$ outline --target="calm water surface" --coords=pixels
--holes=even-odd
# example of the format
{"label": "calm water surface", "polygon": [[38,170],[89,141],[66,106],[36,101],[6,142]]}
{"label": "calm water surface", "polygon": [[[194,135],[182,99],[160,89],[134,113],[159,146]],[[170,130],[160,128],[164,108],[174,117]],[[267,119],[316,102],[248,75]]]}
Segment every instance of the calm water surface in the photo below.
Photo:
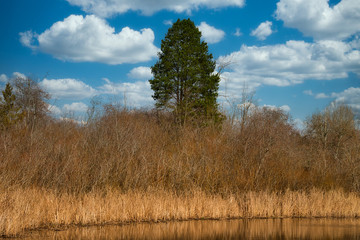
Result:
{"label": "calm water surface", "polygon": [[360,239],[360,219],[254,219],[252,220],[233,220],[215,221],[211,220],[162,223],[152,224],[144,223],[119,226],[89,227],[73,228],[63,231],[49,231],[35,232],[24,239],[122,239]]}

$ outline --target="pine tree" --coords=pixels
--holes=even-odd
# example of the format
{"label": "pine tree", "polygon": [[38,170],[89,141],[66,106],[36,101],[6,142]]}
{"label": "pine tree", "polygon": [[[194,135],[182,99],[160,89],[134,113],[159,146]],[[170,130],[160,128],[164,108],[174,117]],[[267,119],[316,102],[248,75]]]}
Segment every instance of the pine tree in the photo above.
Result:
{"label": "pine tree", "polygon": [[159,54],[159,59],[155,65],[151,68],[154,78],[149,81],[154,92],[153,98],[156,102],[156,108],[173,112],[177,121],[182,124],[195,119],[219,121],[222,117],[218,110],[217,98],[220,78],[219,74],[214,74],[216,63],[213,59],[212,54],[208,53],[208,48],[207,43],[201,40],[201,32],[190,19],[180,20],[179,18],[168,31],[161,45],[161,51]]}
{"label": "pine tree", "polygon": [[21,120],[23,118],[23,114],[21,112],[19,107],[16,107],[16,97],[13,93],[12,91],[13,89],[9,82],[7,83],[5,88],[2,92],[2,98],[0,98],[0,128],[5,129]]}

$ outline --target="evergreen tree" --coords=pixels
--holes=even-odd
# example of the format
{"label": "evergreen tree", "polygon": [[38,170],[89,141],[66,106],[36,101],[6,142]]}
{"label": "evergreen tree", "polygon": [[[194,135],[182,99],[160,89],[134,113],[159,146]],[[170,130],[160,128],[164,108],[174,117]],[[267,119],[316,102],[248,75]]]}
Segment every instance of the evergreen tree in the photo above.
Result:
{"label": "evergreen tree", "polygon": [[21,112],[19,107],[16,107],[16,97],[13,93],[12,91],[13,89],[9,82],[7,83],[5,88],[2,92],[2,98],[0,98],[0,128],[4,129],[16,123],[22,119],[23,118],[23,114]]}
{"label": "evergreen tree", "polygon": [[212,54],[208,53],[208,48],[207,43],[201,40],[201,32],[190,19],[180,20],[179,18],[168,31],[161,45],[161,51],[159,54],[159,59],[155,65],[151,68],[154,78],[149,81],[154,92],[153,98],[156,102],[156,107],[160,109],[171,111],[173,112],[177,121],[181,124],[185,124],[187,121],[197,119],[219,121],[222,117],[218,110],[217,98],[220,78],[219,74],[214,74],[216,63],[213,59]]}

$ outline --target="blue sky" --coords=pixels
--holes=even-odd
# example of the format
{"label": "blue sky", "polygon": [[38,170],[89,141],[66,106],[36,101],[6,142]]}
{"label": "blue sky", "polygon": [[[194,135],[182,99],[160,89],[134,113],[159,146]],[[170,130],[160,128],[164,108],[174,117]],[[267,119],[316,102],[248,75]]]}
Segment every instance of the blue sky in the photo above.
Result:
{"label": "blue sky", "polygon": [[90,98],[100,95],[103,102],[114,101],[124,103],[124,95],[128,107],[152,107],[153,103],[151,90],[148,81],[151,77],[150,67],[156,62],[161,42],[172,22],[178,19],[191,18],[203,33],[203,39],[209,44],[209,49],[218,63],[227,63],[228,65],[222,74],[219,103],[225,107],[226,100],[238,101],[244,86],[256,92],[255,97],[259,106],[279,107],[289,112],[296,121],[300,122],[316,111],[320,111],[332,102],[342,102],[352,107],[356,113],[360,114],[360,0],[266,0],[87,0],[0,0],[0,85],[4,86],[10,78],[27,75],[37,79],[41,85],[53,96],[49,103],[54,114],[61,115],[71,112],[81,115],[85,114]]}

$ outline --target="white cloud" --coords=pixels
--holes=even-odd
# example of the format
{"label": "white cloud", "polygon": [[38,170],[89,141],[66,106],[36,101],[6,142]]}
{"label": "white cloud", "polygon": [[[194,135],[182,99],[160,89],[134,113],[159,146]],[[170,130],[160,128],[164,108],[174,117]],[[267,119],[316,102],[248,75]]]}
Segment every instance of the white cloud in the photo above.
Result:
{"label": "white cloud", "polygon": [[271,35],[273,31],[272,32],[271,26],[272,28],[272,22],[268,21],[261,23],[256,29],[251,32],[251,36],[255,36],[256,37],[260,40],[264,40],[269,36]]}
{"label": "white cloud", "polygon": [[221,30],[209,25],[205,22],[201,22],[201,23],[198,27],[202,34],[202,36],[207,43],[211,44],[220,42],[224,37],[225,36],[225,32]]}
{"label": "white cloud", "polygon": [[[69,78],[63,79],[46,79],[46,78],[39,82],[39,84],[43,89],[49,93],[53,99],[72,100],[88,99],[97,95],[111,95],[124,97],[127,105],[135,107],[152,106],[154,102],[152,96],[153,93],[148,80],[144,81],[131,82],[115,83],[111,82],[108,78],[103,78],[105,84],[97,88],[94,88],[79,80]],[[62,107],[51,105],[48,106],[49,111],[56,115],[72,112],[80,113],[86,111],[87,107],[84,103],[75,102],[70,104],[66,104]],[[134,76],[140,77],[142,74],[142,77],[149,73],[150,68],[144,67],[141,67],[133,69]],[[24,74],[15,71],[12,76],[24,78]]]}
{"label": "white cloud", "polygon": [[6,82],[10,80],[10,79],[14,79],[18,78],[23,79],[29,78],[24,74],[19,72],[13,72],[12,76],[10,78],[5,74],[1,74],[0,77],[0,82]]}
{"label": "white cloud", "polygon": [[273,110],[280,110],[287,113],[290,112],[291,108],[289,107],[291,106],[285,105],[279,107],[272,105],[265,105],[262,107],[267,108]]}
{"label": "white cloud", "polygon": [[236,28],[236,30],[234,34],[234,35],[238,37],[242,36],[242,32],[241,32],[240,28]]}
{"label": "white cloud", "polygon": [[[39,35],[34,34],[30,32],[20,33],[21,37],[21,42],[26,46],[39,51],[53,55],[55,58],[66,61],[81,62],[99,62],[109,64],[135,63],[148,61],[157,56],[158,48],[154,46],[154,32],[150,29],[143,29],[139,32],[131,29],[128,27],[123,28],[120,32],[116,33],[114,28],[108,25],[106,21],[93,15],[89,15],[85,17],[78,15],[72,15],[61,21],[57,22],[51,26],[48,30]],[[33,44],[36,39],[39,45]]]}
{"label": "white cloud", "polygon": [[97,91],[90,86],[81,81],[74,79],[43,79],[40,83],[40,84],[53,98],[70,99],[82,99],[91,97],[97,94]]}
{"label": "white cloud", "polygon": [[88,108],[88,107],[85,103],[81,102],[73,102],[69,104],[65,104],[61,107],[53,105],[48,104],[48,109],[50,112],[54,117],[58,117],[60,120],[73,122],[75,123],[84,124],[85,113],[87,112]]}
{"label": "white cloud", "polygon": [[360,88],[357,88],[351,87],[339,93],[333,93],[332,92],[331,97],[335,97],[335,102],[339,103],[343,103],[346,104],[351,107],[357,116],[360,117]]}
{"label": "white cloud", "polygon": [[263,46],[260,47],[243,45],[239,51],[219,58],[217,63],[226,62],[231,63],[222,75],[221,87],[223,94],[228,93],[240,93],[242,86],[245,82],[251,90],[261,85],[287,86],[301,83],[306,80],[328,80],[344,78],[348,78],[348,72],[352,72],[360,75],[360,53],[359,49],[354,49],[351,43],[345,43],[338,41],[321,41],[313,43],[307,43],[303,41],[289,41],[285,44]]}
{"label": "white cloud", "polygon": [[295,128],[296,128],[301,131],[305,129],[305,125],[304,121],[298,118],[294,120],[294,124]]}
{"label": "white cloud", "polygon": [[133,69],[128,73],[128,77],[135,79],[144,79],[148,80],[152,78],[153,76],[150,67],[145,67],[141,66]]}
{"label": "white cloud", "polygon": [[25,46],[33,49],[37,47],[35,47],[33,46],[34,42],[34,39],[37,38],[37,34],[32,32],[33,31],[28,31],[20,33],[20,42]]}
{"label": "white cloud", "polygon": [[290,112],[291,109],[290,106],[286,105],[281,106],[279,107],[282,111],[286,112]]}
{"label": "white cloud", "polygon": [[306,95],[313,96],[314,95],[312,91],[313,90],[306,90],[302,92]]}
{"label": "white cloud", "polygon": [[13,74],[13,78],[17,78],[26,79],[27,78],[26,75],[23,74],[18,72],[14,72]]}
{"label": "white cloud", "polygon": [[82,0],[67,0],[70,4],[75,5],[81,7],[83,11],[93,13],[99,16],[104,17],[109,17],[117,14],[121,14],[130,11],[140,11],[142,14],[149,15],[162,10],[166,10],[173,11],[179,13],[186,12],[189,14],[194,10],[196,10],[201,7],[209,8],[214,9],[233,6],[234,7],[240,7],[244,6],[244,0],[224,0],[220,1],[216,0],[161,0],[154,1],[146,0]]}
{"label": "white cloud", "polygon": [[164,25],[172,26],[173,25],[173,21],[171,20],[165,20],[163,21]]}
{"label": "white cloud", "polygon": [[104,78],[101,79],[103,80],[107,83],[110,83],[110,80],[109,79],[104,77]]}
{"label": "white cloud", "polygon": [[100,88],[102,94],[110,94],[124,96],[126,103],[127,104],[134,107],[145,106],[149,106],[153,105],[152,91],[150,85],[149,81],[126,82],[120,83],[114,83],[109,81]]}
{"label": "white cloud", "polygon": [[4,74],[1,74],[0,77],[0,82],[7,82],[8,81],[8,77]]}
{"label": "white cloud", "polygon": [[298,29],[307,36],[311,36],[317,39],[345,39],[354,34],[360,32],[360,5],[359,0],[342,0],[336,5],[332,7],[329,6],[329,0],[280,0],[277,4],[277,9],[275,13],[278,20],[284,21],[285,26]]}
{"label": "white cloud", "polygon": [[73,112],[74,113],[84,113],[88,110],[88,106],[85,103],[81,102],[74,102],[70,104],[65,104],[62,109],[62,112],[69,113]]}
{"label": "white cloud", "polygon": [[360,88],[351,87],[339,93],[333,92],[328,94],[322,93],[312,94],[314,95],[316,99],[333,99],[335,103],[342,103],[347,105],[351,107],[358,116],[360,116]]}
{"label": "white cloud", "polygon": [[88,109],[88,107],[85,103],[81,102],[72,102],[74,103],[66,104],[65,104],[61,107],[49,104],[48,107],[48,109],[52,115],[59,117],[61,118],[59,119],[63,119],[65,118],[59,116],[67,116],[71,115],[72,117],[84,115],[85,111],[86,113]]}
{"label": "white cloud", "polygon": [[54,105],[48,104],[48,107],[47,107],[50,112],[54,115],[57,115],[58,116],[62,114],[62,110],[58,107]]}
{"label": "white cloud", "polygon": [[318,99],[323,99],[330,98],[330,96],[329,96],[324,93],[319,93],[315,95],[315,98]]}

